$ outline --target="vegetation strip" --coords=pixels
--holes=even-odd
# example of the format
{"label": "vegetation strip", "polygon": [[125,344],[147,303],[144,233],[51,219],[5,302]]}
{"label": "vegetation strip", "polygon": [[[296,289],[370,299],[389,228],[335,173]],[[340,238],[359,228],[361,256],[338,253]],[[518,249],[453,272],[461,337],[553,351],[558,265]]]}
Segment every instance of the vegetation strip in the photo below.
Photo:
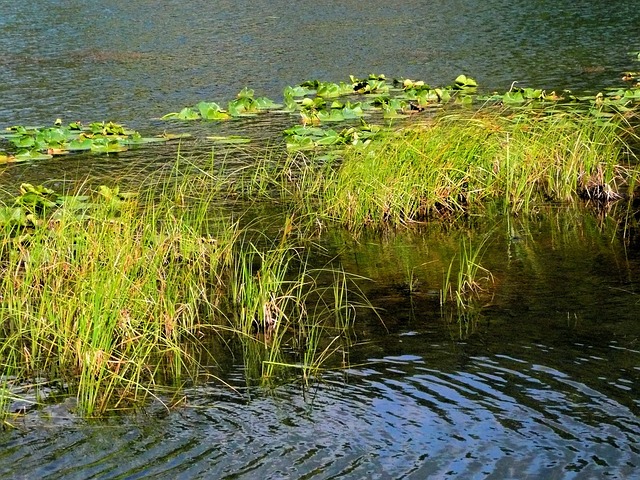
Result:
{"label": "vegetation strip", "polygon": [[[19,194],[0,209],[1,364],[0,411],[7,415],[24,385],[46,385],[48,390],[77,397],[79,413],[90,416],[135,406],[158,394],[158,386],[171,386],[177,393],[182,385],[199,380],[203,374],[202,356],[241,346],[248,380],[269,385],[294,378],[310,382],[334,353],[344,353],[350,344],[355,310],[370,307],[351,276],[339,268],[320,271],[309,269],[309,230],[339,223],[358,235],[366,228],[380,231],[440,219],[468,218],[495,208],[504,216],[528,214],[547,204],[583,200],[602,206],[633,194],[637,184],[637,105],[640,89],[628,89],[582,98],[514,87],[503,95],[477,95],[475,80],[460,75],[451,87],[433,88],[414,80],[387,81],[382,75],[335,84],[313,81],[285,89],[282,105],[243,90],[225,109],[209,102],[165,117],[171,120],[223,120],[277,110],[298,116],[300,124],[284,130],[284,148],[257,156],[255,164],[235,172],[200,172],[180,178],[176,167],[159,189],[128,194],[113,186],[65,196],[42,185],[22,184]],[[0,161],[32,160],[74,151],[109,153],[154,141],[166,141],[170,136],[144,138],[115,123],[61,125],[49,129],[13,127],[2,137],[9,146]],[[480,263],[484,246],[461,241],[457,262],[451,260],[440,290],[441,307],[452,306],[462,320],[494,278]],[[224,199],[284,201],[290,210],[277,236],[267,236],[213,211],[213,205]],[[249,138],[210,136],[211,142],[243,146]],[[373,116],[395,122],[393,128],[368,122]],[[325,127],[342,121],[350,122],[343,130]],[[318,279],[329,274],[333,278],[329,286]]]}

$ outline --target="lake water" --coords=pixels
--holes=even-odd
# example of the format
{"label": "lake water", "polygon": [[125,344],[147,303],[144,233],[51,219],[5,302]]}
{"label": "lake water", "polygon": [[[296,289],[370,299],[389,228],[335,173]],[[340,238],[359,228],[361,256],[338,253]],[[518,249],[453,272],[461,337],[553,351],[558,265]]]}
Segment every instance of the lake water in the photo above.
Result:
{"label": "lake water", "polygon": [[[156,404],[137,414],[100,421],[83,421],[72,415],[73,402],[48,405],[16,420],[17,429],[0,432],[0,478],[413,478],[634,478],[640,466],[640,236],[626,227],[624,213],[601,216],[588,212],[551,208],[530,219],[501,220],[469,230],[430,226],[420,231],[355,240],[334,231],[321,240],[347,270],[373,279],[363,287],[383,318],[361,315],[355,327],[358,343],[349,352],[350,369],[329,372],[306,392],[296,384],[269,392],[246,385],[242,361],[229,359],[220,373],[238,392],[214,382],[186,391],[187,405],[168,412]],[[507,90],[512,82],[549,89],[593,90],[622,85],[620,72],[640,68],[627,52],[640,50],[640,10],[630,2],[544,1],[520,4],[506,1],[312,2],[142,1],[52,1],[4,3],[0,8],[0,125],[47,124],[61,116],[65,121],[115,120],[154,135],[168,127],[156,117],[202,100],[228,101],[245,85],[277,100],[284,86],[315,78],[334,81],[375,73],[420,79],[436,85],[450,83],[460,72],[472,75],[486,90]],[[442,317],[437,296],[444,270],[455,253],[460,235],[489,240],[483,262],[497,282],[477,318],[462,327]],[[164,145],[111,157],[81,157],[5,167],[2,180],[9,188],[19,182],[83,177],[109,178],[171,166],[177,147]],[[194,127],[198,133],[247,132],[268,141],[278,130],[259,119]],[[417,293],[410,297],[402,287],[410,270],[421,283]]]}

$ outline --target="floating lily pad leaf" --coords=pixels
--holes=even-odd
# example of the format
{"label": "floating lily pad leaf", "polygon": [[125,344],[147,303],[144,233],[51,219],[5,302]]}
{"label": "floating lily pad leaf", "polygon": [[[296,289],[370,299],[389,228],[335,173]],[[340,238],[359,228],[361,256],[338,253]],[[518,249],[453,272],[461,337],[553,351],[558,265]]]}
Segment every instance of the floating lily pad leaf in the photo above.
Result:
{"label": "floating lily pad leaf", "polygon": [[237,98],[248,98],[253,99],[255,93],[253,89],[250,89],[246,87],[245,87],[237,94]]}
{"label": "floating lily pad leaf", "polygon": [[179,112],[169,113],[160,118],[164,120],[170,119],[187,120],[196,120],[200,119],[200,114],[193,109],[189,107],[185,107]]}
{"label": "floating lily pad leaf", "polygon": [[231,135],[233,136],[209,136],[205,138],[212,141],[217,144],[243,144],[250,143],[252,139],[244,137],[237,136]]}
{"label": "floating lily pad leaf", "polygon": [[40,152],[36,150],[19,150],[15,156],[16,161],[23,162],[21,161],[38,160],[44,160],[53,158],[52,155]]}
{"label": "floating lily pad leaf", "polygon": [[23,148],[27,149],[36,147],[36,139],[32,136],[20,136],[13,139],[12,142],[15,146],[19,148]]}
{"label": "floating lily pad leaf", "polygon": [[445,103],[450,101],[451,99],[451,91],[448,89],[435,88],[437,89],[430,90],[439,98],[439,101]]}
{"label": "floating lily pad leaf", "polygon": [[228,112],[232,117],[247,116],[253,116],[257,114],[258,110],[255,104],[255,99],[248,97],[240,97],[236,99],[229,102],[227,107]]}
{"label": "floating lily pad leaf", "polygon": [[99,195],[113,207],[118,207],[121,203],[135,200],[137,198],[137,194],[133,192],[120,192],[118,186],[111,188],[104,185],[101,185],[98,190]]}
{"label": "floating lily pad leaf", "polygon": [[461,95],[463,96],[456,97],[456,102],[463,105],[471,105],[473,102],[473,97],[469,95]]}
{"label": "floating lily pad leaf", "polygon": [[282,108],[284,105],[276,103],[274,101],[266,97],[259,97],[255,99],[255,107],[260,110],[273,110]]}
{"label": "floating lily pad leaf", "polygon": [[74,211],[87,210],[95,205],[89,202],[90,198],[89,196],[72,195],[70,196],[62,196],[58,197],[57,203],[62,206],[63,206],[65,210]]}
{"label": "floating lily pad leaf", "polygon": [[287,135],[294,135],[316,137],[320,137],[324,136],[325,132],[322,128],[318,127],[302,126],[294,126],[283,131]]}
{"label": "floating lily pad leaf", "polygon": [[326,100],[321,97],[317,97],[313,98],[304,98],[301,102],[301,107],[307,109],[318,109],[324,107],[326,104]]}
{"label": "floating lily pad leaf", "polygon": [[340,143],[344,143],[345,141],[344,137],[339,134],[334,130],[331,129],[326,131],[324,137],[320,138],[315,142],[317,146],[328,146],[335,145]]}
{"label": "floating lily pad leaf", "polygon": [[71,141],[66,148],[70,151],[83,151],[90,150],[93,142],[90,138],[83,137]]}
{"label": "floating lily pad leaf", "polygon": [[285,113],[292,113],[297,111],[298,109],[298,103],[292,98],[294,97],[285,97],[284,102],[284,107],[282,111]]}
{"label": "floating lily pad leaf", "polygon": [[95,153],[112,153],[123,152],[129,149],[124,145],[117,141],[109,141],[105,139],[98,139],[92,143],[91,147],[91,151]]}
{"label": "floating lily pad leaf", "polygon": [[502,101],[505,103],[524,103],[525,99],[521,91],[512,91],[505,93],[502,97]]}
{"label": "floating lily pad leaf", "polygon": [[386,77],[383,75],[378,75],[372,74],[366,79],[358,79],[351,74],[350,78],[352,85],[353,91],[360,94],[384,93],[389,91],[389,86],[386,81]]}
{"label": "floating lily pad leaf", "polygon": [[410,89],[414,89],[418,90],[420,89],[427,88],[427,90],[430,86],[426,85],[424,81],[416,81],[409,79],[404,79],[401,81],[396,81],[396,83],[401,83],[402,86],[405,90]]}
{"label": "floating lily pad leaf", "polygon": [[58,198],[57,194],[52,190],[41,185],[35,186],[24,182],[20,187],[21,195],[15,198],[14,205],[25,207],[27,211],[34,213],[43,211],[44,209],[56,207]]}
{"label": "floating lily pad leaf", "polygon": [[230,118],[230,115],[223,110],[217,103],[213,102],[206,102],[202,101],[196,105],[201,117],[206,120],[224,120]]}
{"label": "floating lily pad leaf", "polygon": [[121,144],[126,145],[140,145],[144,144],[153,143],[165,142],[169,139],[165,136],[143,137],[137,132],[134,134],[127,138],[120,141]]}
{"label": "floating lily pad leaf", "polygon": [[316,92],[315,88],[311,88],[301,85],[299,85],[294,87],[290,86],[285,87],[283,94],[284,97],[301,97],[315,94]]}
{"label": "floating lily pad leaf", "polygon": [[312,150],[316,148],[316,144],[312,138],[307,136],[293,136],[288,138],[286,144],[286,148],[291,151]]}
{"label": "floating lily pad leaf", "polygon": [[322,155],[319,155],[315,157],[314,156],[315,160],[327,163],[335,161],[337,159],[341,158],[344,151],[343,149],[332,149],[326,153]]}
{"label": "floating lily pad leaf", "polygon": [[99,134],[107,136],[107,135],[126,136],[131,135],[136,132],[132,130],[127,130],[123,125],[112,122],[93,122],[89,125],[88,129],[93,133]]}
{"label": "floating lily pad leaf", "polygon": [[316,92],[317,96],[327,98],[332,98],[340,96],[352,94],[354,93],[353,86],[342,82],[338,84],[329,82],[322,82],[318,87]]}
{"label": "floating lily pad leaf", "polygon": [[459,75],[454,81],[456,88],[474,88],[478,86],[476,80],[472,78],[465,75]]}
{"label": "floating lily pad leaf", "polygon": [[345,120],[345,116],[341,109],[330,109],[328,110],[322,110],[317,112],[317,117],[320,122],[339,122]]}

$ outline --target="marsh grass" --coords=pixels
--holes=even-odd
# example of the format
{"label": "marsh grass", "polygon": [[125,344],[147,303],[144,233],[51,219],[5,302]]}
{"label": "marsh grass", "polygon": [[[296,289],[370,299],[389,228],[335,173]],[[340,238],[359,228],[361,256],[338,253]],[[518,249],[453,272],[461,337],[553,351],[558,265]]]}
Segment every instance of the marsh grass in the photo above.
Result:
{"label": "marsh grass", "polygon": [[267,249],[261,248],[252,243],[238,249],[228,307],[224,310],[230,312],[231,330],[242,333],[238,337],[242,343],[248,380],[252,382],[258,380],[262,385],[274,386],[298,376],[306,386],[311,379],[318,377],[327,362],[337,354],[348,349],[352,342],[353,323],[358,309],[372,307],[358,288],[356,280],[363,280],[330,266],[319,269],[309,269],[309,252],[299,245],[295,246],[290,243],[288,237],[291,232],[285,228],[280,239]]}
{"label": "marsh grass", "polygon": [[515,113],[486,109],[474,112],[444,115],[428,123],[388,131],[367,145],[344,149],[340,158],[326,161],[324,157],[295,153],[280,165],[262,166],[252,180],[255,190],[267,196],[276,193],[297,205],[299,210],[307,213],[314,212],[319,218],[335,220],[356,232],[364,228],[378,229],[437,219],[454,219],[460,216],[483,213],[488,204],[499,204],[503,213],[516,214],[532,212],[542,204],[570,202],[582,199],[604,202],[616,200],[637,175],[634,155],[627,141],[636,136],[623,117],[604,122],[589,116],[566,112],[550,114],[542,112]]}
{"label": "marsh grass", "polygon": [[182,343],[196,340],[204,318],[215,313],[215,288],[220,284],[222,272],[231,264],[231,248],[237,236],[237,226],[230,224],[212,229],[202,203],[199,208],[182,208],[167,200],[143,206],[137,201],[116,201],[110,198],[95,205],[91,212],[82,215],[61,208],[54,217],[42,217],[35,227],[15,235],[13,229],[6,229],[2,239],[2,278],[0,285],[3,342],[0,347],[0,357],[5,372],[23,377],[44,376],[75,393],[81,414],[93,415],[120,408],[153,394],[153,384],[160,378],[171,378],[177,386],[189,376],[193,362],[186,356]]}
{"label": "marsh grass", "polygon": [[449,302],[453,302],[455,308],[463,318],[472,307],[485,296],[490,295],[494,280],[493,276],[489,270],[480,264],[490,235],[486,235],[479,243],[475,245],[464,237],[461,238],[458,254],[453,257],[446,272],[443,276],[443,282],[440,294],[440,307],[446,306]]}
{"label": "marsh grass", "polygon": [[[6,221],[0,231],[0,319],[0,363],[2,375],[20,379],[44,378],[49,386],[76,397],[79,415],[94,416],[141,405],[153,396],[165,402],[167,387],[178,393],[182,385],[197,382],[203,368],[198,361],[198,353],[211,335],[242,343],[248,374],[273,384],[299,376],[307,383],[336,352],[348,347],[355,309],[367,302],[352,302],[347,274],[331,267],[314,271],[309,268],[309,242],[306,223],[300,216],[284,218],[281,228],[254,229],[251,224],[240,227],[240,220],[230,220],[214,206],[228,191],[226,181],[215,181],[211,174],[184,164],[187,173],[177,171],[135,195],[125,195],[116,188],[100,187],[99,191],[68,198],[68,205],[77,205],[73,198],[83,198],[81,210],[64,206],[29,209],[24,223]],[[230,351],[206,352],[212,358],[230,355]],[[0,407],[4,410],[12,398],[2,394]]]}

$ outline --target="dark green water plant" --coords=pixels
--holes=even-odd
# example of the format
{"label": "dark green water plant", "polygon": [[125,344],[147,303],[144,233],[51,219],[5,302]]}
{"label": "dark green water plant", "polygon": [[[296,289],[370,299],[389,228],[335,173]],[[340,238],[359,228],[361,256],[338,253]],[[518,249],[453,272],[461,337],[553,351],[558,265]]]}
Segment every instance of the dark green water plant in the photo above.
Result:
{"label": "dark green water plant", "polygon": [[166,134],[144,138],[140,133],[113,122],[93,122],[88,125],[84,125],[79,122],[74,122],[64,126],[61,120],[57,120],[52,127],[40,127],[14,126],[7,128],[5,133],[0,133],[0,140],[4,139],[10,145],[6,153],[0,155],[0,163],[11,163],[24,161],[49,159],[55,156],[81,152],[104,153],[116,153],[125,151],[131,148],[151,143],[164,142],[181,136]]}

